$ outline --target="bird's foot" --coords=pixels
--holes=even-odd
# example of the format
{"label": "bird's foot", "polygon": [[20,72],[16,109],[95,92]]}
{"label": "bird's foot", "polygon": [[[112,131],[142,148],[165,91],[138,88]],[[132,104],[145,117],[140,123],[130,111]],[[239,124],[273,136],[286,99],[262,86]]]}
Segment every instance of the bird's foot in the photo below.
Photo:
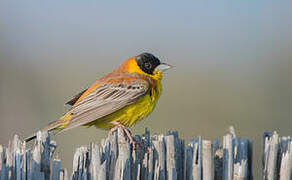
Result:
{"label": "bird's foot", "polygon": [[109,132],[109,134],[113,134],[118,128],[122,130],[122,134],[123,134],[125,138],[125,134],[126,136],[129,140],[130,144],[132,144],[135,149],[137,144],[137,143],[133,136],[132,135],[131,131],[123,125],[118,122],[114,121],[115,122],[110,122],[114,125],[115,125]]}

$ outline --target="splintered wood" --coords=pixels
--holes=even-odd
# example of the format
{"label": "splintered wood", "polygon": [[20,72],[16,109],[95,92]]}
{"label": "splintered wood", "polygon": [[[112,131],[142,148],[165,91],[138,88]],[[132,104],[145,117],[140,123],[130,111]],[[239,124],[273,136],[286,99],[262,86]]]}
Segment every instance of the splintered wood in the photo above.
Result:
{"label": "splintered wood", "polygon": [[264,133],[263,138],[264,142],[263,151],[263,179],[266,180],[291,180],[292,178],[292,139],[289,137],[279,137],[279,135],[275,132],[271,132],[267,133]]}
{"label": "splintered wood", "polygon": [[[114,179],[162,180],[167,179],[174,180],[178,179],[195,180],[246,180],[253,179],[252,172],[252,145],[249,140],[236,137],[232,127],[229,133],[223,137],[223,145],[220,145],[219,140],[211,141],[205,140],[200,137],[189,140],[187,144],[179,137],[178,132],[174,131],[169,132],[165,135],[157,135],[151,136],[147,128],[143,135],[135,135],[137,143],[135,149],[119,131],[102,140],[100,145],[92,143],[88,146],[83,146],[77,149],[73,158],[73,172],[69,176],[66,169],[61,168],[61,161],[59,157],[54,157],[53,155],[56,148],[56,143],[50,140],[49,134],[45,132],[37,134],[37,138],[32,149],[26,149],[26,144],[17,136],[9,143],[8,147],[0,146],[0,180],[67,180],[68,178],[74,180],[110,180]],[[290,137],[281,137],[276,132],[272,133],[264,133],[263,156],[263,180],[291,180],[292,155],[292,141]],[[261,169],[254,169],[258,171]]]}

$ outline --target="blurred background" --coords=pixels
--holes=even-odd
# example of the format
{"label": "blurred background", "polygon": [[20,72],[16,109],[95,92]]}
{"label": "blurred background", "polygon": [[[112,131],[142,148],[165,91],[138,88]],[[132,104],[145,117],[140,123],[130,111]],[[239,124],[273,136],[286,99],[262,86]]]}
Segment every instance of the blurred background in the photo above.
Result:
{"label": "blurred background", "polygon": [[[163,61],[172,64],[176,67],[166,73],[163,80],[164,91],[155,110],[149,117],[135,125],[132,129],[134,133],[143,133],[146,126],[154,133],[164,133],[168,130],[179,130],[182,138],[189,139],[201,135],[206,139],[222,138],[230,125],[234,126],[238,136],[251,139],[254,143],[254,175],[259,178],[261,163],[261,154],[262,132],[276,130],[282,135],[292,135],[292,18],[292,1],[212,1],[181,2],[173,1],[161,2],[153,1],[141,2],[127,1],[119,2],[75,1],[68,0],[62,1],[53,0],[47,1],[18,1],[0,0],[0,144],[6,144],[16,133],[23,137],[27,136],[60,117],[69,108],[63,105],[70,98],[88,86],[98,78],[109,72],[127,58],[145,52],[153,53]],[[56,137],[59,156],[62,160],[62,166],[72,170],[72,159],[75,148],[93,141],[99,143],[101,139],[107,136],[107,132],[99,129],[82,127],[67,132]]]}

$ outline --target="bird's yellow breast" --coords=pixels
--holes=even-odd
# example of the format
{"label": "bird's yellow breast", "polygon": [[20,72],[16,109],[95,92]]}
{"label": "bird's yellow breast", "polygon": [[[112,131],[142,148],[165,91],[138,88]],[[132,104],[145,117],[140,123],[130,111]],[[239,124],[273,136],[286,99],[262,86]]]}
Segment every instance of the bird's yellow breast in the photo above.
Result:
{"label": "bird's yellow breast", "polygon": [[152,91],[148,93],[143,96],[135,102],[113,113],[96,120],[91,123],[87,124],[89,126],[95,125],[96,127],[104,129],[109,129],[113,127],[114,126],[111,122],[115,121],[120,123],[127,127],[130,127],[138,121],[144,118],[152,112],[160,96],[162,89],[160,79],[161,81],[161,76],[159,80],[158,78],[157,81],[156,86],[149,90]]}

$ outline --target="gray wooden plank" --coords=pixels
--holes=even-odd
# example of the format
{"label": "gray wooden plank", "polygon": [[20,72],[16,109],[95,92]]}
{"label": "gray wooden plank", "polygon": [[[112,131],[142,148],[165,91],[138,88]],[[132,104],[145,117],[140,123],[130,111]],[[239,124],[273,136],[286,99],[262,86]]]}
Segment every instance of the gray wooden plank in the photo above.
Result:
{"label": "gray wooden plank", "polygon": [[190,144],[185,148],[184,159],[184,179],[187,180],[192,180],[193,178],[192,174],[193,168],[193,149],[190,145]]}
{"label": "gray wooden plank", "polygon": [[145,179],[152,180],[154,177],[154,152],[153,147],[149,147],[148,150],[148,155],[144,155],[148,157],[147,162],[146,160],[145,165],[147,168],[147,177],[145,177]]}
{"label": "gray wooden plank", "polygon": [[[67,169],[61,169],[60,172],[59,180],[68,180],[68,176]],[[54,180],[53,178],[52,180]]]}
{"label": "gray wooden plank", "polygon": [[99,146],[95,144],[91,143],[90,148],[90,166],[89,164],[90,168],[90,173],[91,179],[96,180],[98,180],[98,176],[101,166],[100,168],[101,162],[100,157]]}
{"label": "gray wooden plank", "polygon": [[106,180],[107,179],[106,166],[106,162],[105,162],[101,164],[98,175],[97,174],[98,178],[96,179],[101,180]]}
{"label": "gray wooden plank", "polygon": [[265,141],[264,150],[264,164],[263,179],[268,180],[272,180],[276,179],[277,175],[276,173],[277,171],[277,164],[279,145],[279,135],[275,132],[269,137],[270,136],[265,137],[264,143]]}
{"label": "gray wooden plank", "polygon": [[74,179],[81,180],[84,175],[84,174],[88,173],[86,171],[86,160],[87,156],[86,155],[88,151],[88,148],[84,146],[81,147],[76,149],[76,151],[74,155],[73,162],[73,168],[72,172],[71,179]]}
{"label": "gray wooden plank", "polygon": [[115,167],[114,179],[124,179],[126,180],[131,179],[131,147],[127,139],[125,138],[120,129],[118,129],[118,148],[119,152]]}
{"label": "gray wooden plank", "polygon": [[284,180],[289,179],[291,180],[292,178],[292,139],[289,137],[283,137],[282,140],[282,148],[280,169],[279,180]]}
{"label": "gray wooden plank", "polygon": [[193,141],[193,164],[192,162],[193,167],[192,178],[195,180],[201,180],[202,178],[202,140],[201,135],[198,139],[198,140]]}
{"label": "gray wooden plank", "polygon": [[238,138],[233,140],[235,145],[234,150],[235,157],[234,158],[234,166],[233,175],[234,179],[243,180],[247,179],[251,179],[252,175],[249,166],[250,157],[249,154],[250,153],[249,150],[250,142],[246,139],[245,139]]}
{"label": "gray wooden plank", "polygon": [[232,180],[233,176],[233,146],[232,142],[233,138],[232,134],[228,134],[223,137],[223,180]]}
{"label": "gray wooden plank", "polygon": [[55,159],[53,160],[52,171],[52,180],[60,180],[60,175],[61,163],[60,159]]}
{"label": "gray wooden plank", "polygon": [[217,180],[221,180],[223,176],[223,149],[219,144],[219,140],[217,139],[215,139],[213,143],[214,147],[214,179]]}
{"label": "gray wooden plank", "polygon": [[[102,141],[100,146],[94,144],[90,144],[89,148],[85,146],[77,149],[74,155],[73,168],[71,179],[84,179],[93,180],[104,179],[108,180],[117,179],[214,179],[228,179],[243,180],[252,179],[251,168],[252,147],[250,141],[246,139],[236,138],[233,128],[230,133],[223,137],[223,149],[218,140],[213,142],[204,140],[200,136],[198,139],[192,140],[186,146],[183,140],[179,138],[177,132],[168,132],[167,135],[156,135],[151,137],[147,129],[143,135],[136,135],[135,138],[140,144],[136,149],[132,149],[127,139],[123,136],[119,130]],[[38,179],[47,179],[51,176],[54,179],[61,180],[68,179],[67,171],[62,169],[59,160],[50,161],[54,151],[55,142],[50,141],[48,132],[39,132],[32,150],[26,149],[26,144],[17,136],[9,143],[7,147],[0,145],[0,180],[14,179],[17,180],[26,179],[31,180]],[[292,152],[291,148],[292,144],[290,137],[284,137],[280,138],[278,133],[268,133],[264,136],[263,155],[264,168],[263,169],[263,179],[278,179],[282,180],[291,179]]]}
{"label": "gray wooden plank", "polygon": [[211,141],[203,140],[202,145],[202,150],[203,172],[203,180],[213,180],[214,178],[214,158],[213,147]]}
{"label": "gray wooden plank", "polygon": [[29,180],[31,180],[31,168],[32,168],[31,164],[32,154],[30,149],[29,149],[25,151],[25,158],[26,160],[25,167],[26,165],[25,169],[26,173],[24,174],[26,174],[26,178],[24,179]]}
{"label": "gray wooden plank", "polygon": [[0,170],[0,180],[6,180],[8,178],[7,175],[8,174],[6,166],[6,153],[5,146],[4,148],[1,144],[0,146],[0,165],[1,163]]}
{"label": "gray wooden plank", "polygon": [[176,159],[175,156],[176,152],[175,151],[177,147],[176,148],[175,140],[175,136],[173,135],[167,135],[169,136],[165,136],[166,152],[166,168],[167,166],[166,173],[166,179],[173,180],[177,179]]}
{"label": "gray wooden plank", "polygon": [[153,153],[154,159],[154,164],[155,162],[154,171],[155,179],[163,180],[166,179],[166,153],[164,136],[162,135],[156,135],[155,137],[154,135],[152,140],[154,155]]}

